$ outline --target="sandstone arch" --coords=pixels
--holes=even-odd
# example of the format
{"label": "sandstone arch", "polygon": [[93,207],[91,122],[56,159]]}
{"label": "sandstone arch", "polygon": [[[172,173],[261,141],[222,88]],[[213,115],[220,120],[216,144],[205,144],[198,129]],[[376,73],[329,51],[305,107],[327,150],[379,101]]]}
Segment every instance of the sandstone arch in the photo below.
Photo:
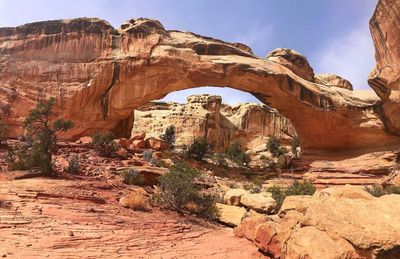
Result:
{"label": "sandstone arch", "polygon": [[230,43],[186,32],[167,30],[158,21],[141,18],[129,21],[116,30],[102,19],[83,19],[61,20],[28,24],[14,28],[0,28],[0,98],[3,116],[11,127],[13,136],[21,133],[20,122],[37,99],[46,96],[56,96],[59,102],[59,109],[65,117],[75,121],[77,127],[65,137],[75,137],[99,130],[117,128],[127,122],[133,109],[152,100],[158,99],[173,91],[202,86],[226,86],[251,93],[265,103],[277,109],[293,123],[301,139],[303,148],[310,150],[315,149],[327,151],[388,148],[399,144],[398,132],[391,131],[383,118],[381,101],[377,98],[367,99],[359,98],[350,90],[338,86],[347,85],[343,79],[334,76],[334,80],[322,76],[315,76],[306,59],[298,53],[284,49],[275,50],[266,59],[256,57],[247,46],[237,43]]}

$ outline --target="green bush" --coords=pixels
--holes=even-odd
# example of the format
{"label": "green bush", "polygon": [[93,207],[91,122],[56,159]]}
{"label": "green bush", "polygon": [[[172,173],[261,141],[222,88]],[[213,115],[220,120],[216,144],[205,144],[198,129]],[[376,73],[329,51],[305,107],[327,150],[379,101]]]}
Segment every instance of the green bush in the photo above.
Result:
{"label": "green bush", "polygon": [[7,138],[7,136],[8,130],[6,126],[0,117],[0,145],[4,143]]}
{"label": "green bush", "polygon": [[285,190],[284,188],[277,186],[273,186],[268,188],[267,191],[271,193],[277,204],[278,211],[281,207],[285,198],[288,196],[299,195],[312,195],[315,193],[316,189],[314,185],[311,182],[307,181],[300,181],[296,180],[294,183]]}
{"label": "green bush", "polygon": [[175,142],[176,138],[175,133],[176,135],[176,129],[174,125],[169,125],[171,126],[168,126],[164,134],[160,136],[161,139],[166,141],[168,144],[168,150],[173,150],[175,147]]}
{"label": "green bush", "polygon": [[215,156],[215,161],[217,165],[222,167],[227,168],[228,166],[228,164],[225,158],[225,155],[222,153],[217,153]]}
{"label": "green bush", "polygon": [[315,193],[316,189],[316,188],[311,182],[307,181],[301,181],[295,180],[295,182],[290,186],[286,192],[287,196],[296,195],[312,195]]}
{"label": "green bush", "polygon": [[110,132],[97,132],[92,135],[92,144],[94,148],[98,153],[100,156],[105,157],[109,157],[113,156],[118,149],[118,145],[117,144],[114,140],[114,134]]}
{"label": "green bush", "polygon": [[279,186],[274,186],[270,187],[266,190],[272,194],[272,198],[276,201],[277,205],[277,209],[278,211],[281,207],[283,203],[283,202],[287,195],[286,194],[285,189]]}
{"label": "green bush", "polygon": [[241,141],[237,141],[230,145],[226,151],[227,156],[238,165],[241,166],[242,166],[249,163],[251,160],[248,154],[247,154],[243,151],[242,150],[242,146],[240,142]]}
{"label": "green bush", "polygon": [[297,157],[298,156],[298,152],[297,148],[300,147],[300,141],[298,137],[297,136],[292,139],[291,148],[292,154]]}
{"label": "green bush", "polygon": [[192,143],[188,148],[187,153],[188,153],[188,157],[191,157],[199,161],[201,161],[203,158],[208,152],[210,148],[210,146],[207,142],[205,138],[195,138]]}
{"label": "green bush", "polygon": [[288,150],[284,147],[281,146],[281,142],[280,141],[277,137],[273,136],[269,138],[266,146],[267,148],[271,153],[274,157],[279,157],[279,156],[284,154],[288,152]]}
{"label": "green bush", "polygon": [[[53,109],[56,99],[53,97],[46,101],[39,101],[34,109],[30,111],[28,116],[24,122],[24,127],[26,130],[25,142],[14,149],[15,159],[10,166],[11,170],[22,170],[34,168],[38,168],[43,172],[48,174],[52,173],[52,154],[56,149],[57,136],[55,135],[59,132],[65,131],[73,127],[73,122],[61,119],[57,119],[51,124],[50,122],[55,115]],[[12,155],[9,156],[11,159]]]}
{"label": "green bush", "polygon": [[129,168],[123,172],[123,182],[130,185],[134,185],[143,186],[145,182],[143,176],[137,171],[133,169]]}
{"label": "green bush", "polygon": [[68,164],[67,172],[71,173],[75,173],[79,172],[80,166],[78,156],[77,154],[73,154],[71,158],[69,159]]}
{"label": "green bush", "polygon": [[365,190],[372,195],[376,197],[380,197],[384,195],[391,194],[400,194],[400,186],[393,186],[395,185],[385,187],[385,188],[380,185],[379,185],[375,184],[377,185],[373,185],[370,187],[365,187]]}
{"label": "green bush", "polygon": [[173,210],[182,212],[187,210],[187,205],[193,203],[197,205],[200,214],[212,218],[216,212],[214,196],[209,195],[205,195],[200,192],[198,187],[194,182],[200,175],[199,171],[180,161],[177,161],[177,163],[171,167],[169,172],[159,177],[159,193],[154,196],[154,200],[156,204]]}

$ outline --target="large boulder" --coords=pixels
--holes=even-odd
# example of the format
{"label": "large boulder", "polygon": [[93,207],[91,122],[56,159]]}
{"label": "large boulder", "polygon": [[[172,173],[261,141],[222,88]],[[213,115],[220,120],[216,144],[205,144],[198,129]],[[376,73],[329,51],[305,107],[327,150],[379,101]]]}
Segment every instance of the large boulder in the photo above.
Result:
{"label": "large boulder", "polygon": [[308,196],[288,197],[284,203],[278,217],[266,216],[266,218],[245,218],[235,231],[238,236],[245,237],[251,240],[261,249],[275,257],[294,258],[399,258],[400,250],[400,195],[386,195],[379,198],[374,197],[358,187],[350,186],[338,186],[325,189],[315,193],[312,197]]}
{"label": "large boulder", "polygon": [[243,195],[248,193],[246,190],[242,189],[229,189],[224,196],[224,203],[228,205],[239,206],[240,204],[242,194]]}
{"label": "large boulder", "polygon": [[168,147],[168,143],[165,141],[160,139],[154,138],[148,138],[147,140],[146,138],[147,147],[154,150],[161,151],[166,150]]}
{"label": "large boulder", "polygon": [[315,82],[321,84],[329,86],[337,87],[349,90],[353,90],[353,87],[351,83],[347,80],[337,75],[333,74],[316,74],[315,77]]}
{"label": "large boulder", "polygon": [[313,70],[307,60],[305,56],[291,49],[283,48],[277,48],[269,53],[266,58],[267,60],[279,63],[287,67],[299,76],[309,81],[314,81],[314,74]]}
{"label": "large boulder", "polygon": [[269,213],[275,210],[277,205],[275,200],[272,197],[271,193],[257,193],[253,194],[249,193],[248,194],[244,194],[241,196],[240,203],[250,209],[253,209],[258,212]]}
{"label": "large boulder", "polygon": [[236,226],[240,224],[242,219],[246,214],[246,209],[245,209],[241,207],[234,206],[217,203],[216,206],[218,210],[218,220],[225,224],[229,226]]}

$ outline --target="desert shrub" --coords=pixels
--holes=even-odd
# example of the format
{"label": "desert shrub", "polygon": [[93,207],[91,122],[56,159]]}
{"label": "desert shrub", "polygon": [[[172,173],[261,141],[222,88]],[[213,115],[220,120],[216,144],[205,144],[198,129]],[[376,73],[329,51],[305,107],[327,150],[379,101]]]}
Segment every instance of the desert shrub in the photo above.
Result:
{"label": "desert shrub", "polygon": [[286,189],[282,187],[278,186],[274,186],[267,188],[267,191],[271,193],[277,204],[277,209],[279,210],[283,204],[284,200],[287,196],[300,195],[312,195],[315,193],[316,189],[314,185],[311,182],[307,181],[300,181],[296,180],[293,184]]}
{"label": "desert shrub", "polygon": [[219,166],[226,168],[228,167],[228,164],[225,158],[225,155],[222,153],[217,153],[215,157],[216,160],[216,164]]}
{"label": "desert shrub", "polygon": [[123,206],[130,208],[134,210],[143,211],[148,211],[149,209],[149,202],[147,197],[143,194],[139,192],[131,192],[130,194],[124,197],[120,201]]}
{"label": "desert shrub", "polygon": [[297,136],[293,138],[291,144],[291,150],[293,155],[297,157],[298,155],[298,151],[297,149],[300,145],[300,141],[298,137]]}
{"label": "desert shrub", "polygon": [[173,150],[175,147],[175,142],[176,138],[175,133],[176,135],[176,129],[174,125],[169,125],[171,126],[168,126],[164,134],[160,136],[161,139],[166,141],[168,144],[168,150]]}
{"label": "desert shrub", "polygon": [[265,161],[263,160],[268,160],[268,159],[263,153],[259,158],[259,159]]}
{"label": "desert shrub", "polygon": [[201,161],[203,158],[208,152],[210,148],[210,146],[207,142],[205,138],[195,138],[192,143],[188,148],[187,153],[188,153],[188,157],[191,157],[199,161]]}
{"label": "desert shrub", "polygon": [[262,191],[262,187],[261,185],[257,185],[255,184],[251,186],[249,190],[249,192],[253,194],[257,193],[261,193]]}
{"label": "desert shrub", "polygon": [[380,197],[384,195],[391,194],[400,194],[400,186],[389,186],[385,187],[385,188],[380,185],[375,184],[377,185],[373,185],[370,187],[365,187],[365,190],[372,195],[376,197]]}
{"label": "desert shrub", "polygon": [[72,173],[77,173],[79,171],[80,167],[78,156],[77,154],[73,154],[71,158],[68,161],[68,165],[67,172]]}
{"label": "desert shrub", "polygon": [[162,165],[161,161],[159,159],[151,158],[149,162],[152,166],[157,167],[161,167]]}
{"label": "desert shrub", "polygon": [[24,122],[24,127],[27,132],[25,136],[25,142],[15,148],[15,160],[11,165],[11,170],[21,170],[33,168],[38,168],[43,172],[48,174],[52,172],[52,153],[56,150],[57,146],[56,144],[57,138],[56,134],[59,132],[65,131],[73,127],[73,123],[70,121],[61,119],[57,119],[51,124],[50,122],[55,115],[53,110],[56,100],[55,98],[51,98],[46,101],[39,101],[34,109],[30,111],[28,116]]}
{"label": "desert shrub", "polygon": [[400,186],[390,185],[392,186],[388,186],[383,189],[385,189],[385,193],[388,194],[400,194]]}
{"label": "desert shrub", "polygon": [[0,117],[0,145],[4,143],[7,138],[7,136],[8,130],[6,126]]}
{"label": "desert shrub", "polygon": [[105,157],[109,157],[113,156],[118,149],[118,145],[117,144],[114,140],[114,134],[110,132],[97,132],[92,135],[92,144],[94,148],[98,153],[100,156]]}
{"label": "desert shrub", "polygon": [[144,180],[143,176],[137,171],[133,169],[129,168],[123,172],[123,182],[130,185],[134,185],[143,186],[145,181]]}
{"label": "desert shrub", "polygon": [[271,153],[274,157],[279,157],[279,156],[284,154],[288,152],[286,148],[281,146],[281,142],[280,141],[277,137],[273,136],[269,138],[266,146],[267,148]]}
{"label": "desert shrub", "polygon": [[245,164],[249,163],[251,160],[248,154],[247,154],[243,151],[242,150],[242,146],[240,142],[241,141],[237,141],[230,145],[226,151],[227,156],[238,165],[242,166]]}
{"label": "desert shrub", "polygon": [[283,203],[283,202],[287,195],[286,194],[285,189],[279,186],[273,186],[268,188],[267,187],[267,191],[271,193],[272,194],[272,198],[276,201],[277,205],[277,209],[278,211],[281,207]]}
{"label": "desert shrub", "polygon": [[287,189],[286,194],[287,196],[296,195],[312,195],[315,193],[316,189],[316,188],[311,182],[307,181],[301,181],[295,180],[293,184]]}
{"label": "desert shrub", "polygon": [[174,210],[181,212],[187,210],[187,205],[193,203],[197,205],[200,214],[209,217],[213,217],[213,214],[216,213],[215,202],[214,196],[202,194],[199,190],[198,186],[194,183],[200,174],[198,170],[189,166],[185,163],[180,161],[171,167],[169,172],[163,175],[159,179],[159,193],[154,196],[154,200],[156,204]]}
{"label": "desert shrub", "polygon": [[142,154],[144,160],[148,162],[150,162],[152,159],[153,151],[149,149],[147,150],[145,150]]}

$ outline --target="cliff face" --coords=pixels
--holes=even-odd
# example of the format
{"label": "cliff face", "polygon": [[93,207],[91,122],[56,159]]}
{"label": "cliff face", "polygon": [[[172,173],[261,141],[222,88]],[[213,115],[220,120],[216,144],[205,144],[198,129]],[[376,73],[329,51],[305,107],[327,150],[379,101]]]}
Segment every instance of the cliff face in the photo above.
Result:
{"label": "cliff face", "polygon": [[343,151],[388,148],[399,144],[399,130],[390,118],[391,105],[381,106],[378,100],[364,99],[332,80],[318,81],[305,57],[295,51],[284,49],[275,50],[265,59],[254,56],[250,48],[242,44],[231,43],[186,32],[167,30],[158,21],[140,18],[130,20],[117,29],[112,28],[107,22],[97,19],[80,19],[39,22],[12,28],[0,28],[0,115],[10,127],[10,134],[14,137],[22,133],[21,122],[39,98],[57,97],[59,114],[63,117],[74,121],[76,126],[63,137],[75,138],[95,131],[115,129],[119,132],[127,132],[126,125],[131,124],[133,110],[153,100],[159,99],[171,92],[201,86],[228,86],[251,93],[267,105],[276,109],[293,123],[300,138],[303,149],[317,149],[321,151]]}
{"label": "cliff face", "polygon": [[195,137],[205,137],[209,143],[211,143],[216,151],[221,151],[226,149],[233,141],[240,140],[242,144],[248,148],[252,148],[257,146],[266,144],[267,137],[275,136],[287,142],[296,135],[295,129],[288,119],[279,114],[276,110],[270,108],[264,105],[247,103],[237,105],[233,107],[225,104],[221,104],[221,96],[209,95],[195,95],[189,96],[186,104],[156,102],[150,103],[134,111],[135,116],[133,125],[132,134],[146,132],[147,136],[158,137],[163,134],[168,126],[173,125],[176,127],[176,145],[187,145],[191,143]]}
{"label": "cliff face", "polygon": [[396,135],[400,135],[400,45],[400,2],[395,0],[380,0],[377,5],[376,9],[370,21],[370,28],[375,48],[375,57],[377,62],[376,66],[369,76],[369,84],[375,91],[382,100],[382,116],[388,131]]}

